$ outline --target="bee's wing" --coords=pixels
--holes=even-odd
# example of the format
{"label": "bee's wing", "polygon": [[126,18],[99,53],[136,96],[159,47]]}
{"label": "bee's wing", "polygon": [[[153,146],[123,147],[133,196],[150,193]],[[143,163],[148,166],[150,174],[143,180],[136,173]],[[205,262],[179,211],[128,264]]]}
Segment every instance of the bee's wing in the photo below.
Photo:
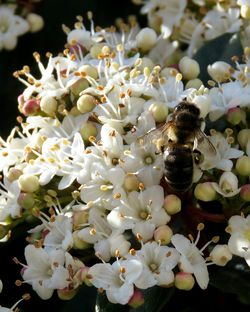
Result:
{"label": "bee's wing", "polygon": [[155,128],[149,131],[144,135],[138,138],[138,144],[140,144],[142,146],[146,146],[153,143],[153,145],[154,143],[159,151],[160,152],[163,146],[167,144],[166,143],[168,139],[167,130],[169,126],[166,122],[164,125],[158,128]]}
{"label": "bee's wing", "polygon": [[195,135],[194,148],[201,152],[205,157],[213,157],[217,156],[217,151],[213,144],[212,143],[206,135],[200,128],[196,133]]}

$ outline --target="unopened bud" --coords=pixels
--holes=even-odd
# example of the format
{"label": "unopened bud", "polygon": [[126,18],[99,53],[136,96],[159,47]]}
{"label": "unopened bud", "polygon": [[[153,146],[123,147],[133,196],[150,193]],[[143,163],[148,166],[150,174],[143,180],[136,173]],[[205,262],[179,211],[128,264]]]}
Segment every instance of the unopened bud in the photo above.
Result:
{"label": "unopened bud", "polygon": [[88,221],[89,213],[86,211],[76,211],[75,213],[74,211],[73,218],[73,225],[76,229],[77,226],[80,226],[86,224]]}
{"label": "unopened bud", "polygon": [[227,111],[226,118],[228,122],[234,125],[238,125],[242,120],[242,112],[240,108],[238,107],[233,107],[235,108],[231,108]]}
{"label": "unopened bud", "polygon": [[229,249],[228,245],[216,245],[213,249],[211,253],[210,252],[210,257],[213,263],[214,263],[219,266],[224,266],[232,259],[232,255]]}
{"label": "unopened bud", "polygon": [[208,64],[207,70],[212,79],[217,82],[224,82],[228,80],[230,78],[231,74],[232,66],[227,63],[223,61],[218,61],[209,66]]}
{"label": "unopened bud", "polygon": [[172,215],[177,213],[181,211],[181,201],[179,197],[173,194],[166,196],[164,202],[164,207],[166,211],[169,215]]}
{"label": "unopened bud", "polygon": [[203,84],[203,83],[200,79],[196,78],[194,79],[192,79],[187,82],[185,86],[185,89],[194,88],[198,90]]}
{"label": "unopened bud", "polygon": [[160,225],[154,232],[154,239],[157,243],[158,242],[160,241],[161,245],[168,245],[170,243],[172,235],[173,235],[172,229],[167,225]]}
{"label": "unopened bud", "polygon": [[191,273],[182,272],[178,272],[175,276],[175,287],[181,290],[185,290],[187,291],[191,290],[194,286],[195,282],[194,278]]}
{"label": "unopened bud", "polygon": [[102,52],[102,49],[105,45],[105,43],[97,43],[93,45],[90,49],[90,54],[92,58],[97,59],[99,54]]}
{"label": "unopened bud", "polygon": [[179,62],[179,68],[182,75],[185,80],[189,80],[197,78],[200,72],[200,67],[197,61],[194,60],[186,56],[184,56]]}
{"label": "unopened bud", "polygon": [[71,300],[77,293],[77,289],[72,289],[66,288],[64,289],[57,289],[57,293],[58,297],[62,300]]}
{"label": "unopened bud", "polygon": [[165,122],[168,114],[168,108],[166,104],[167,103],[161,102],[155,102],[150,105],[149,110],[152,114],[154,118],[157,123]]}
{"label": "unopened bud", "polygon": [[195,197],[199,200],[201,200],[205,202],[207,202],[215,200],[216,196],[216,192],[213,187],[211,183],[209,182],[203,182],[205,183],[200,183],[196,185],[194,192]]}
{"label": "unopened bud", "polygon": [[10,168],[8,172],[8,179],[11,183],[12,182],[16,180],[22,175],[22,171],[20,169],[14,168]]}
{"label": "unopened bud", "polygon": [[153,47],[154,47],[157,41],[157,35],[155,31],[152,29],[147,27],[142,29],[139,32],[136,37],[137,46],[144,52],[148,51]]}
{"label": "unopened bud", "polygon": [[237,139],[242,149],[246,148],[247,144],[250,139],[250,129],[242,129],[238,134]]}
{"label": "unopened bud", "polygon": [[21,207],[25,209],[29,209],[33,207],[35,203],[35,201],[32,195],[33,194],[27,193],[21,193],[18,198],[18,202]]}
{"label": "unopened bud", "polygon": [[139,186],[139,182],[138,178],[135,175],[129,174],[125,176],[124,183],[124,187],[127,192],[136,191],[138,190]]}
{"label": "unopened bud", "polygon": [[143,305],[145,300],[144,301],[144,296],[141,290],[140,290],[136,288],[135,287],[134,292],[128,303],[128,305],[134,309],[135,309]]}
{"label": "unopened bud", "polygon": [[85,285],[90,286],[92,286],[91,279],[91,277],[88,272],[89,272],[89,267],[85,266],[79,270],[79,277],[80,281],[85,283]]}
{"label": "unopened bud", "polygon": [[82,113],[86,113],[92,111],[96,105],[96,102],[94,97],[90,95],[86,94],[82,94],[77,101],[77,106],[78,110]]}
{"label": "unopened bud", "polygon": [[81,130],[80,128],[80,133],[84,141],[89,141],[89,138],[92,137],[96,137],[97,133],[97,129],[94,123],[90,122],[87,122]]}
{"label": "unopened bud", "polygon": [[85,78],[81,78],[78,80],[72,85],[70,87],[71,92],[76,96],[80,96],[78,95],[89,86],[88,82]]}
{"label": "unopened bud", "polygon": [[40,110],[40,104],[39,100],[33,99],[29,99],[31,100],[26,101],[23,106],[21,111],[25,116],[29,116],[34,115]]}
{"label": "unopened bud", "polygon": [[23,174],[19,177],[18,182],[20,188],[23,192],[32,193],[38,190],[39,188],[39,181],[37,176],[29,174]]}
{"label": "unopened bud", "polygon": [[242,186],[240,192],[240,197],[245,201],[250,202],[250,184],[246,184]]}
{"label": "unopened bud", "polygon": [[26,18],[28,22],[30,27],[29,30],[30,32],[34,33],[42,29],[44,25],[44,21],[42,17],[42,16],[39,15],[34,13],[29,13]]}
{"label": "unopened bud", "polygon": [[86,64],[81,66],[80,66],[78,70],[80,72],[86,73],[89,76],[94,79],[97,79],[99,77],[97,69],[93,66]]}
{"label": "unopened bud", "polygon": [[73,237],[73,248],[76,249],[83,250],[89,248],[89,244],[81,239],[78,235],[78,232],[80,231],[74,231],[72,235]]}
{"label": "unopened bud", "polygon": [[50,96],[45,96],[41,99],[40,106],[41,110],[46,113],[46,114],[50,116],[54,116],[55,112],[56,112],[57,106],[58,105],[57,101],[54,97]]}
{"label": "unopened bud", "polygon": [[144,68],[148,68],[151,72],[152,70],[153,69],[155,65],[151,59],[147,57],[143,57],[142,59],[141,57],[141,62],[140,66],[137,67],[137,69],[142,71],[143,73]]}
{"label": "unopened bud", "polygon": [[238,173],[242,176],[249,176],[250,174],[250,157],[245,155],[237,159],[236,166],[235,166],[237,173]]}

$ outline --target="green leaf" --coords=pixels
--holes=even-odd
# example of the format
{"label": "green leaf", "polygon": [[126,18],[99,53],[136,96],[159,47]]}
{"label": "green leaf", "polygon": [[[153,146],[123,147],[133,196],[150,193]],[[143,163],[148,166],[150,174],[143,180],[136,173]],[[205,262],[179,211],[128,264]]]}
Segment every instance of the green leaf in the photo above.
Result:
{"label": "green leaf", "polygon": [[245,262],[245,260],[238,257],[236,257],[228,263],[226,267],[220,267],[215,270],[210,276],[210,284],[215,287],[219,289],[225,293],[235,294],[240,302],[247,305],[250,305],[250,269]]}
{"label": "green leaf", "polygon": [[171,299],[174,294],[174,287],[168,288],[164,288],[155,286],[155,287],[147,289],[143,291],[144,299],[144,304],[136,309],[130,309],[129,312],[160,312],[167,302]]}
{"label": "green leaf", "polygon": [[217,61],[224,61],[232,65],[231,57],[235,55],[241,57],[243,53],[243,49],[241,43],[240,37],[240,33],[230,34],[232,33],[226,33],[212,40],[208,41],[205,45],[200,48],[193,58],[199,63],[201,71],[199,77],[205,85],[210,78],[207,72],[207,66]]}

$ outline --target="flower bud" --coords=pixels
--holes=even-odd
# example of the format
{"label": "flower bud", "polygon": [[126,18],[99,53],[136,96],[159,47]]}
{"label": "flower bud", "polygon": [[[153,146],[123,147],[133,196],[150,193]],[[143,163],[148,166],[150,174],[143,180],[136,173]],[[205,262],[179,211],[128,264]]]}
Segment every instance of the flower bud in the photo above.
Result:
{"label": "flower bud", "polygon": [[240,108],[238,107],[233,107],[235,108],[231,108],[227,111],[226,118],[228,122],[234,125],[236,125],[240,123],[242,119],[242,112]]}
{"label": "flower bud", "polygon": [[29,209],[33,207],[35,203],[35,201],[32,195],[33,194],[27,193],[20,193],[20,194],[18,198],[18,202],[21,207],[25,209]]}
{"label": "flower bud", "polygon": [[228,245],[224,244],[226,245],[217,245],[215,246],[210,254],[210,259],[211,257],[212,262],[219,266],[224,266],[232,259],[232,255],[228,247]]}
{"label": "flower bud", "polygon": [[237,139],[242,149],[244,149],[247,145],[247,144],[250,139],[250,129],[242,129],[238,134]]}
{"label": "flower bud", "polygon": [[77,275],[78,278],[81,284],[83,282],[88,286],[92,286],[91,279],[88,273],[89,271],[89,267],[86,266],[82,267],[79,271],[78,269]]}
{"label": "flower bud", "polygon": [[29,99],[31,100],[26,101],[23,106],[21,112],[26,116],[28,116],[36,114],[40,109],[40,104],[39,100],[35,99]]}
{"label": "flower bud", "polygon": [[86,73],[89,76],[94,79],[97,79],[99,77],[97,69],[95,67],[88,64],[87,64],[80,66],[78,70],[80,72]]}
{"label": "flower bud", "polygon": [[181,290],[185,290],[188,291],[192,289],[195,283],[194,277],[193,277],[191,273],[182,272],[178,272],[175,276],[175,287]]}
{"label": "flower bud", "polygon": [[203,84],[203,82],[198,78],[194,78],[196,79],[192,79],[187,82],[185,86],[185,89],[194,88],[198,90]]}
{"label": "flower bud", "polygon": [[194,192],[195,197],[199,200],[201,200],[205,202],[207,202],[215,200],[216,196],[216,192],[213,187],[211,183],[209,182],[203,182],[205,183],[200,183],[196,185]]}
{"label": "flower bud", "polygon": [[44,21],[42,17],[42,16],[39,15],[34,13],[29,13],[26,18],[27,22],[28,21],[30,28],[30,32],[34,33],[42,29],[44,25]]}
{"label": "flower bud", "polygon": [[224,82],[228,80],[230,78],[232,69],[231,65],[223,61],[218,61],[209,66],[208,64],[207,70],[212,79],[216,81],[217,82]]}
{"label": "flower bud", "polygon": [[173,235],[172,229],[167,225],[160,225],[154,232],[154,239],[157,243],[158,242],[160,241],[161,245],[168,245],[170,243],[172,235]]}
{"label": "flower bud", "polygon": [[152,29],[147,27],[142,29],[141,29],[139,33],[136,36],[136,40],[138,48],[140,48],[143,52],[147,52],[148,51],[153,47],[154,47],[157,41],[157,35],[155,31]]}
{"label": "flower bud", "polygon": [[8,179],[11,183],[12,182],[16,180],[22,175],[22,171],[21,170],[14,167],[12,168],[10,168],[8,172]]}
{"label": "flower bud", "polygon": [[191,101],[200,109],[200,116],[201,118],[205,118],[208,113],[210,112],[211,104],[212,104],[211,97],[210,98],[209,94],[205,94],[197,96]]}
{"label": "flower bud", "polygon": [[105,45],[105,43],[97,43],[93,45],[90,49],[90,54],[92,58],[97,59],[99,54],[102,52],[102,49]]}
{"label": "flower bud", "polygon": [[56,99],[54,97],[50,96],[46,95],[48,96],[44,96],[41,100],[40,105],[41,110],[46,113],[46,114],[50,116],[54,116],[57,108],[58,103]]}
{"label": "flower bud", "polygon": [[179,72],[176,68],[170,67],[166,67],[162,69],[160,73],[162,77],[163,77],[167,78],[172,76],[172,77],[174,76],[175,77]]}
{"label": "flower bud", "polygon": [[136,288],[135,287],[134,292],[128,303],[128,305],[134,309],[135,309],[143,305],[145,301],[144,299],[144,295],[143,295],[142,291]]}
{"label": "flower bud", "polygon": [[137,177],[136,176],[136,175],[131,174],[127,174],[125,177],[123,187],[124,185],[124,187],[127,192],[136,191],[139,189],[139,181]]}
{"label": "flower bud", "polygon": [[89,244],[81,239],[78,235],[78,232],[80,231],[74,231],[72,235],[73,237],[73,248],[76,249],[83,250],[89,248]]}
{"label": "flower bud", "polygon": [[72,289],[66,288],[64,289],[57,289],[57,293],[58,297],[62,300],[71,300],[77,293],[77,289]]}
{"label": "flower bud", "polygon": [[172,215],[177,213],[181,211],[181,199],[177,196],[173,194],[170,194],[165,197],[164,203],[164,207],[166,211],[169,215]]}
{"label": "flower bud", "polygon": [[97,129],[94,123],[90,122],[87,122],[81,130],[80,128],[80,133],[84,141],[88,141],[89,139],[89,137],[94,136],[94,138],[97,134]]}
{"label": "flower bud", "polygon": [[179,62],[179,68],[182,75],[185,80],[189,80],[197,78],[200,72],[200,67],[197,61],[194,60],[186,56],[184,56]]}
{"label": "flower bud", "polygon": [[70,89],[72,93],[76,96],[80,96],[78,95],[89,86],[88,81],[84,78],[82,78],[78,80],[70,86]]}
{"label": "flower bud", "polygon": [[92,111],[96,105],[96,101],[94,97],[90,95],[86,94],[82,94],[77,101],[77,106],[78,110],[82,113],[86,113]]}
{"label": "flower bud", "polygon": [[24,192],[31,193],[37,191],[39,188],[39,180],[37,176],[29,174],[23,174],[19,177],[18,182],[19,186],[22,191]]}
{"label": "flower bud", "polygon": [[137,67],[139,71],[140,69],[143,73],[143,71],[145,67],[149,68],[150,71],[152,71],[155,65],[151,59],[147,57],[143,57],[142,59],[141,57],[141,62],[140,66]]}
{"label": "flower bud", "polygon": [[166,104],[167,103],[161,102],[155,102],[150,105],[149,110],[152,114],[154,118],[157,123],[165,122],[168,114],[168,108]]}
{"label": "flower bud", "polygon": [[87,223],[88,221],[89,213],[86,211],[75,211],[73,215],[73,227],[78,227],[79,225],[83,225]]}
{"label": "flower bud", "polygon": [[242,186],[240,192],[240,197],[245,201],[250,202],[250,184],[246,184]]}
{"label": "flower bud", "polygon": [[242,176],[249,176],[250,174],[250,157],[244,155],[244,156],[241,157],[237,159],[236,165],[235,167],[237,172]]}
{"label": "flower bud", "polygon": [[241,15],[241,17],[245,19],[250,20],[250,6],[248,5],[241,5],[240,11]]}

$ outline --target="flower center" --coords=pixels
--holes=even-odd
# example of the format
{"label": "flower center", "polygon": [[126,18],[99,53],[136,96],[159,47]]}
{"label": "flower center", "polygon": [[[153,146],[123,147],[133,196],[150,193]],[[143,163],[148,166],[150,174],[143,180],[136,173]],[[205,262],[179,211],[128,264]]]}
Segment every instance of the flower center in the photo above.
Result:
{"label": "flower center", "polygon": [[151,165],[154,161],[153,157],[151,155],[147,155],[144,159],[144,163],[147,165]]}
{"label": "flower center", "polygon": [[149,267],[152,272],[156,272],[158,268],[158,265],[154,263],[151,263],[149,266]]}
{"label": "flower center", "polygon": [[142,220],[146,220],[147,219],[149,215],[147,211],[141,211],[139,215]]}

